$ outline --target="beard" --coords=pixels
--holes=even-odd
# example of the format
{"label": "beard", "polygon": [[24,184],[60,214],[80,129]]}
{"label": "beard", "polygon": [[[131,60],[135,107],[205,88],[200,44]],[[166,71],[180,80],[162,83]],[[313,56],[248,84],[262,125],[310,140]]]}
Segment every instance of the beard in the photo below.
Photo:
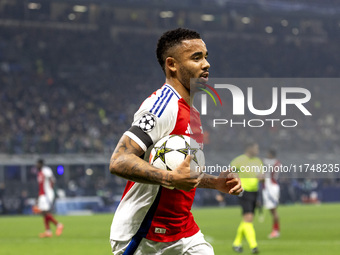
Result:
{"label": "beard", "polygon": [[198,90],[195,88],[199,85],[198,84],[196,85],[197,82],[192,83],[191,84],[190,79],[194,79],[193,78],[198,80],[199,79],[195,76],[197,75],[189,69],[182,66],[179,68],[180,78],[179,80],[185,88],[190,92],[194,92]]}

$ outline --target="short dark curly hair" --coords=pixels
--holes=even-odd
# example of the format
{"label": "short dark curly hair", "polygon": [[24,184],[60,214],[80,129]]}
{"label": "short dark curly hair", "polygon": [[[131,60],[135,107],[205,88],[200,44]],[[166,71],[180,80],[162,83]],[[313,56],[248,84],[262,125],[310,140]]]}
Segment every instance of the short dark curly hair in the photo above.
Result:
{"label": "short dark curly hair", "polygon": [[165,74],[165,62],[169,49],[179,44],[184,40],[201,39],[201,37],[199,33],[195,31],[183,28],[178,28],[176,29],[167,31],[158,40],[156,52],[158,61],[160,65],[164,72]]}

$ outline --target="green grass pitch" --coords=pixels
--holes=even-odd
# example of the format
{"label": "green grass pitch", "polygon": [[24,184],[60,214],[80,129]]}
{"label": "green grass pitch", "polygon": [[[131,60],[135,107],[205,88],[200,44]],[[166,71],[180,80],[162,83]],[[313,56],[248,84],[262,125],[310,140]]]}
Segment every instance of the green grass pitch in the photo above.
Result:
{"label": "green grass pitch", "polygon": [[[42,219],[37,216],[23,217],[19,216],[5,217],[0,217],[0,255],[16,255],[20,254],[35,255],[98,255],[111,254],[109,242],[109,231],[112,215],[81,216],[56,216],[66,227],[62,236],[48,239],[39,239],[37,234],[43,230]],[[273,240],[266,239],[271,229],[271,219],[269,213],[265,210],[265,220],[262,224],[255,218],[255,228],[261,254],[278,255],[288,255],[303,254],[312,255],[331,255],[340,254],[340,204],[326,204],[322,205],[305,205],[283,206],[279,208],[281,219],[281,238]],[[193,213],[199,226],[209,242],[213,245],[216,255],[229,254],[235,254],[230,248],[240,220],[240,209],[236,207],[222,208],[193,209]],[[251,254],[248,245],[244,243],[244,254]]]}

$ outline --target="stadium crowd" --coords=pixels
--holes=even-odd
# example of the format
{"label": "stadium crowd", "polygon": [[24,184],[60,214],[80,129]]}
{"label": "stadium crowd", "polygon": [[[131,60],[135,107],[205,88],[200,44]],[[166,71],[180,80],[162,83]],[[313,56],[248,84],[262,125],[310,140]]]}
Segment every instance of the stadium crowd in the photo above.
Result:
{"label": "stadium crowd", "polygon": [[[139,24],[139,29],[135,30],[127,28],[114,33],[105,27],[94,30],[73,30],[50,28],[29,28],[0,26],[0,105],[2,112],[0,116],[0,154],[50,154],[95,153],[110,155],[123,132],[130,127],[134,113],[144,98],[160,87],[164,81],[163,75],[155,56],[156,41],[159,35],[157,31],[142,31],[143,24]],[[209,51],[210,77],[229,78],[272,78],[285,77],[336,78],[340,76],[339,66],[340,60],[339,38],[330,30],[327,38],[317,39],[302,36],[287,37],[287,30],[281,33],[255,35],[260,31],[258,27],[248,28],[238,32],[232,27],[232,35],[210,32],[210,26],[206,24],[196,29],[201,32]],[[312,99],[308,104],[308,109],[313,113],[312,117],[302,117],[298,114],[288,116],[299,120],[299,125],[294,130],[280,127],[246,128],[214,128],[202,122],[207,135],[205,151],[207,158],[213,158],[209,153],[224,149],[237,154],[243,150],[243,145],[250,137],[255,137],[263,150],[274,145],[281,153],[287,152],[306,153],[310,152],[335,153],[340,152],[340,124],[337,114],[340,110],[338,102],[340,86],[314,83],[307,87],[312,93]],[[93,170],[97,175],[89,176],[85,174],[85,165],[71,169],[71,175],[69,179],[57,176],[59,189],[63,190],[67,197],[80,196],[101,196],[105,205],[112,206],[115,196],[119,196],[123,190],[124,181],[116,176],[109,178],[103,176],[105,166]],[[27,183],[21,183],[21,169],[17,166],[5,167],[6,184],[0,183],[0,213],[12,213],[25,212],[27,208],[27,198],[37,195],[34,168],[28,170]],[[281,182],[283,204],[295,202],[314,191],[320,192],[317,188],[309,189],[308,180],[294,180],[288,179]],[[254,106],[259,109],[267,109],[271,104],[271,90],[262,85],[255,93]],[[214,191],[198,190],[195,205],[215,205],[219,203],[212,199],[215,195]],[[328,183],[339,186],[338,182],[326,180],[321,184],[313,186],[326,187]],[[215,113],[226,118],[220,108],[216,107]],[[163,20],[160,26],[168,28],[170,24]],[[254,118],[250,113],[246,112],[245,119]],[[231,197],[226,204],[237,203]],[[282,118],[275,113],[272,117]],[[224,102],[228,107],[232,102]],[[51,166],[55,172],[57,166]]]}
{"label": "stadium crowd", "polygon": [[[35,153],[110,153],[122,133],[129,127],[134,113],[144,98],[158,88],[163,82],[162,73],[157,64],[154,51],[157,35],[123,32],[113,37],[106,31],[71,31],[33,28],[28,29],[0,27],[0,106],[2,110],[0,117],[0,153],[12,154]],[[206,42],[210,53],[211,77],[259,77],[339,77],[340,54],[337,40],[331,40],[326,43],[302,41],[285,42],[279,38],[273,41],[265,37],[261,39],[223,38],[207,37]],[[247,136],[258,137],[259,141],[264,141],[264,145],[277,144],[281,150],[319,151],[332,152],[339,151],[340,124],[335,115],[340,109],[340,105],[335,104],[340,87],[323,89],[321,85],[310,88],[315,100],[310,105],[313,118],[302,118],[298,128],[291,132],[283,128],[270,128],[252,129],[250,134],[248,129],[223,132],[224,138],[212,142],[221,146],[226,143],[236,149]],[[263,95],[262,102],[270,105],[271,91],[265,89],[259,93]]]}

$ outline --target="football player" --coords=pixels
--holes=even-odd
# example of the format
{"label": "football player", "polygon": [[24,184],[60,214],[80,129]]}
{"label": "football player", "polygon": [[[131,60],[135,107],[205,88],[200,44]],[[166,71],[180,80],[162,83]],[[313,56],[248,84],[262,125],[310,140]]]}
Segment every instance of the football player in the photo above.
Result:
{"label": "football player", "polygon": [[[112,222],[110,235],[112,250],[114,255],[143,254],[195,254],[210,255],[214,253],[212,247],[204,238],[191,213],[196,187],[216,189],[222,192],[237,195],[242,191],[240,180],[233,173],[221,173],[219,177],[206,174],[190,172],[190,155],[173,171],[167,171],[156,168],[142,159],[149,148],[159,140],[168,135],[187,135],[196,140],[198,144],[203,144],[203,135],[199,113],[192,105],[193,93],[190,93],[190,78],[196,78],[205,83],[208,79],[210,66],[207,60],[208,52],[205,44],[198,33],[187,29],[179,28],[164,33],[158,41],[156,53],[158,61],[165,75],[165,84],[144,101],[139,109],[135,114],[131,128],[126,131],[118,143],[111,158],[110,167],[110,172],[128,180],[125,190]],[[175,189],[168,189],[162,186],[171,186]]]}
{"label": "football player", "polygon": [[263,159],[264,166],[268,166],[268,169],[273,169],[270,171],[266,171],[264,176],[264,180],[263,191],[262,189],[264,207],[270,211],[273,219],[272,231],[267,238],[277,238],[280,236],[279,217],[277,210],[279,204],[280,192],[280,187],[278,183],[279,168],[281,165],[280,161],[276,157],[276,149],[270,149],[267,153],[267,157]]}
{"label": "football player", "polygon": [[50,229],[50,221],[56,226],[56,234],[57,236],[61,235],[64,227],[63,224],[58,222],[54,217],[51,212],[53,205],[55,197],[53,186],[55,182],[55,178],[52,171],[50,167],[44,165],[44,161],[42,159],[38,159],[36,167],[38,171],[37,178],[39,189],[39,194],[37,202],[37,206],[43,217],[44,221],[45,228],[45,232],[44,232],[39,235],[41,238],[52,237],[52,232]]}

